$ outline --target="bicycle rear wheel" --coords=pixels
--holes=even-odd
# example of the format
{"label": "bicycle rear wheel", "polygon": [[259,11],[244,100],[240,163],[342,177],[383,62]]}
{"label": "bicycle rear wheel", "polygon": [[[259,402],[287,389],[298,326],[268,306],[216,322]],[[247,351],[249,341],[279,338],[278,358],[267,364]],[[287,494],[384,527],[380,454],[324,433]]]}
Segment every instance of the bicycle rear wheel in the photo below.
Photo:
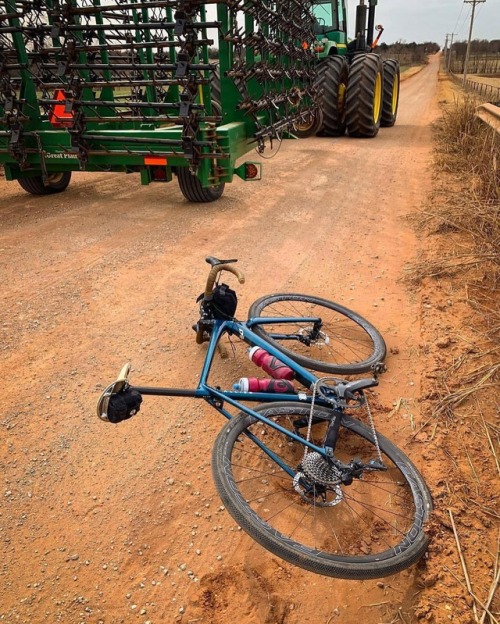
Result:
{"label": "bicycle rear wheel", "polygon": [[[214,480],[223,503],[236,521],[251,537],[271,552],[295,565],[322,575],[352,579],[380,578],[397,572],[416,562],[426,550],[427,542],[423,527],[431,508],[430,494],[420,474],[408,458],[381,434],[377,437],[386,471],[364,471],[362,479],[355,479],[350,486],[335,482],[334,475],[318,454],[304,461],[304,446],[251,416],[242,413],[223,428],[215,442],[212,461]],[[344,416],[335,456],[345,463],[355,457],[366,463],[378,455],[371,429],[349,416]],[[260,405],[254,410],[291,431],[296,427],[305,434],[311,407],[285,402]],[[314,407],[311,441],[319,444],[332,413],[328,408]],[[273,453],[272,458],[262,449],[263,445]]]}
{"label": "bicycle rear wheel", "polygon": [[322,320],[316,325],[310,321],[280,322],[252,326],[255,333],[275,346],[302,366],[321,372],[337,374],[356,374],[370,371],[372,366],[384,360],[386,353],[385,342],[377,329],[360,315],[336,303],[316,297],[298,294],[276,294],[262,297],[252,304],[249,310],[249,318],[317,318]]}

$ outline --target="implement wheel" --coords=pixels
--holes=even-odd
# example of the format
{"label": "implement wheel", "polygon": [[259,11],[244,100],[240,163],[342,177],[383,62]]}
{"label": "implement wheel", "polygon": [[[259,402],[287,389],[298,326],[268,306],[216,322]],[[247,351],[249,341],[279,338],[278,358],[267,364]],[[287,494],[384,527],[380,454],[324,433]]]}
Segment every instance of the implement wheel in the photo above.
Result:
{"label": "implement wheel", "polygon": [[379,130],[381,121],[382,109],[383,81],[383,65],[380,56],[371,53],[355,56],[349,71],[349,79],[346,100],[346,123],[348,132],[351,137],[375,137]]}
{"label": "implement wheel", "polygon": [[314,136],[321,130],[323,123],[323,114],[320,108],[313,112],[308,112],[306,117],[304,120],[293,125],[291,132],[294,136],[300,139]]}
{"label": "implement wheel", "polygon": [[200,180],[190,172],[188,167],[178,167],[176,172],[180,189],[185,198],[189,201],[198,203],[215,201],[221,197],[223,193],[225,185],[225,182],[206,188],[202,187]]}
{"label": "implement wheel", "polygon": [[339,56],[333,56],[325,59],[318,67],[318,75],[316,84],[320,91],[320,103],[323,113],[323,126],[321,130],[321,134],[327,136],[342,136],[345,132],[346,127],[345,118],[345,99],[348,80],[348,65],[345,59]]}
{"label": "implement wheel", "polygon": [[71,172],[61,172],[59,173],[52,173],[48,175],[48,184],[45,185],[42,176],[29,177],[20,179],[17,180],[20,186],[29,193],[35,195],[47,195],[62,192],[68,187],[71,179]]}
{"label": "implement wheel", "polygon": [[383,62],[383,101],[381,122],[381,126],[386,127],[391,127],[395,124],[397,117],[399,99],[400,85],[400,72],[399,61],[392,59],[388,59]]}

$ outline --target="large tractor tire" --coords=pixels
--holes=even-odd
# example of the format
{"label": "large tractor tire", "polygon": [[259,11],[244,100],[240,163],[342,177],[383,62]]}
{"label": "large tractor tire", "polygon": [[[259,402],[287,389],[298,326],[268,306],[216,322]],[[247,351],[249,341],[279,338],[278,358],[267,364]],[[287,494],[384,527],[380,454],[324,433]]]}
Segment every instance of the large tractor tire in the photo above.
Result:
{"label": "large tractor tire", "polygon": [[221,197],[223,193],[225,185],[225,182],[206,188],[202,187],[201,183],[197,176],[192,174],[188,167],[178,167],[176,172],[180,189],[185,198],[189,201],[198,203],[215,201]]}
{"label": "large tractor tire", "polygon": [[350,67],[346,101],[346,123],[348,132],[351,137],[363,137],[370,138],[376,136],[380,128],[382,112],[383,78],[383,64],[380,56],[372,53],[355,56]]}
{"label": "large tractor tire", "polygon": [[383,99],[381,123],[381,127],[392,127],[396,123],[399,102],[400,82],[400,72],[399,61],[392,59],[388,59],[383,61]]}
{"label": "large tractor tire", "polygon": [[316,82],[317,87],[320,89],[320,103],[323,114],[323,126],[320,133],[326,136],[342,136],[345,132],[346,127],[345,118],[345,99],[348,80],[348,65],[344,57],[337,56],[333,56],[325,59],[318,67],[318,76]]}
{"label": "large tractor tire", "polygon": [[42,176],[38,176],[23,178],[17,180],[20,186],[29,193],[35,195],[47,195],[62,192],[68,187],[71,179],[71,172],[61,172],[59,173],[52,173],[48,175],[48,184],[45,185]]}

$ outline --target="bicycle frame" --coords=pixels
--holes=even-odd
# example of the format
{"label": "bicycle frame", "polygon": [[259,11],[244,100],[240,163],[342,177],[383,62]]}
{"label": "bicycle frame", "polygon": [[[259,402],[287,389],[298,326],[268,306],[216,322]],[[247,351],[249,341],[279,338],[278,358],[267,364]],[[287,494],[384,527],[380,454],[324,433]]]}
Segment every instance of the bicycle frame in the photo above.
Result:
{"label": "bicycle frame", "polygon": [[[225,300],[214,285],[221,270],[229,270],[243,284],[244,276],[231,266],[233,260],[223,261],[208,257],[212,266],[200,307],[200,318],[195,327],[197,344],[209,342],[196,388],[133,386],[128,383],[129,363],[123,367],[116,380],[104,390],[98,402],[97,413],[102,420],[114,423],[129,419],[139,411],[143,395],[203,399],[231,422],[224,425],[213,445],[212,466],[215,485],[227,510],[248,534],[266,549],[295,565],[323,575],[345,578],[376,578],[397,572],[415,562],[424,552],[428,542],[422,529],[432,506],[424,481],[409,459],[387,439],[377,434],[363,390],[378,385],[379,363],[372,366],[374,378],[350,380],[326,378],[291,359],[296,356],[273,341],[283,336],[306,343],[315,331],[320,334],[310,342],[314,345],[340,345],[342,334],[324,327],[320,317],[259,317],[262,311],[273,298],[327,303],[326,308],[344,310],[348,319],[355,314],[339,305],[303,295],[276,295],[259,299],[251,307],[252,318],[245,321],[216,319],[223,313]],[[248,392],[220,387],[219,371],[210,378],[216,352],[224,335],[265,351],[291,369],[295,379],[303,388],[294,394],[292,385],[287,393]],[[352,521],[360,534],[367,530],[374,543],[370,553],[353,542]],[[343,368],[325,363],[324,356],[317,360],[296,355],[303,364],[335,371]],[[365,405],[368,423],[352,418],[348,407]],[[288,324],[289,332],[273,333],[274,325]],[[370,359],[352,367],[359,372],[367,371]],[[335,354],[327,348],[329,360],[336,360]],[[263,325],[272,332],[254,331]],[[385,344],[383,349],[372,353],[385,355]],[[378,537],[385,530],[388,539]],[[318,308],[313,307],[308,314],[314,314]],[[278,500],[277,510],[272,504]]]}
{"label": "bicycle frame", "polygon": [[[274,319],[267,318],[263,319],[251,319],[247,322],[215,320],[198,386],[193,390],[179,388],[130,386],[142,395],[188,397],[204,399],[220,413],[228,419],[233,418],[232,414],[223,406],[226,403],[251,416],[324,456],[329,456],[325,448],[317,446],[267,418],[245,405],[241,401],[268,403],[285,401],[311,404],[312,399],[304,393],[293,394],[258,392],[240,392],[229,390],[222,390],[209,385],[208,379],[218,343],[224,334],[235,335],[251,346],[256,346],[262,348],[288,366],[294,371],[296,379],[306,387],[313,387],[317,382],[319,378],[280,351],[280,350],[257,335],[250,328],[258,324],[272,323]],[[315,404],[332,408],[332,416],[342,416],[342,410],[333,408],[331,404],[317,396],[315,400]],[[257,440],[256,442],[273,460],[278,462],[289,474],[295,474]],[[299,319],[291,318],[279,318],[280,322],[317,321],[317,318],[306,319],[302,317]]]}

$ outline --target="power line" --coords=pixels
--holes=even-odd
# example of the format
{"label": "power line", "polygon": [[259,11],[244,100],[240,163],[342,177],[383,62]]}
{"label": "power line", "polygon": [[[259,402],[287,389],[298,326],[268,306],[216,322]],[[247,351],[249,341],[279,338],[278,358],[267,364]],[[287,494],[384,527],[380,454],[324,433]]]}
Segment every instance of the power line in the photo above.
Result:
{"label": "power line", "polygon": [[466,55],[464,66],[463,84],[464,88],[466,84],[468,64],[470,53],[470,49],[472,37],[474,22],[475,13],[476,5],[484,3],[487,0],[464,0],[464,3],[472,4],[472,8],[470,24],[468,40]]}
{"label": "power line", "polygon": [[448,52],[447,63],[447,69],[448,73],[450,72],[451,64],[452,51],[453,41],[454,37],[457,33],[452,32],[452,33],[447,34],[447,39],[449,35],[451,38],[450,44]]}
{"label": "power line", "polygon": [[457,27],[461,16],[463,11],[464,5],[464,3],[462,3],[460,12],[455,25],[453,29],[455,31]]}

